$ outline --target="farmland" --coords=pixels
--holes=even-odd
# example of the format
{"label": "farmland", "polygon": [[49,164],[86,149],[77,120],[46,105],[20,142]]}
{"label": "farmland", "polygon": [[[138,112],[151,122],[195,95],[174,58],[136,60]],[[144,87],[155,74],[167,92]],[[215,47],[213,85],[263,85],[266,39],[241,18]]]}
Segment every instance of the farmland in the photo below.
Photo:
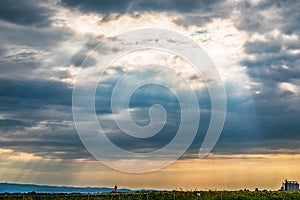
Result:
{"label": "farmland", "polygon": [[300,193],[298,192],[269,191],[194,191],[192,192],[174,191],[172,192],[145,192],[123,193],[114,193],[92,194],[37,194],[33,192],[25,194],[1,194],[0,199],[7,200],[40,200],[38,199],[45,200],[157,200],[161,199],[166,200],[190,200],[194,199],[205,200],[293,200],[300,199]]}

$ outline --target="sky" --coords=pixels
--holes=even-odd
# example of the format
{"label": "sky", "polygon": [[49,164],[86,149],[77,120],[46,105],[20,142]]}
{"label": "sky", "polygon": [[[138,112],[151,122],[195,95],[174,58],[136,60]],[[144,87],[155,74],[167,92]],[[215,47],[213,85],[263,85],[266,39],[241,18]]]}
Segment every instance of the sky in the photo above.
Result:
{"label": "sky", "polygon": [[[285,179],[300,180],[298,169],[300,162],[300,34],[299,18],[300,2],[293,0],[254,0],[244,1],[228,0],[222,1],[194,0],[139,0],[135,1],[123,0],[100,1],[58,0],[29,1],[2,0],[0,6],[0,182],[29,183],[52,185],[127,187],[131,188],[182,189],[186,190],[203,189],[231,190],[253,188],[278,190]],[[110,46],[104,41],[118,41],[118,35],[126,31],[153,27],[177,32],[191,39],[203,49],[212,61],[224,85],[226,96],[226,113],[224,125],[219,139],[207,157],[199,159],[198,153],[211,121],[212,111],[212,102],[208,85],[214,77],[200,76],[187,60],[173,53],[156,49],[145,49],[131,52],[112,61],[102,74],[98,73],[102,60],[99,55],[109,56],[127,49],[123,46]],[[87,85],[96,79],[96,90],[94,100],[96,118],[104,133],[115,145],[128,152],[147,153],[160,149],[172,142],[179,128],[182,112],[188,112],[186,123],[197,124],[198,128],[193,138],[192,130],[186,130],[182,142],[191,137],[190,144],[177,160],[161,169],[145,173],[128,173],[116,170],[120,166],[132,171],[165,162],[178,152],[177,146],[182,144],[180,140],[158,159],[126,159],[120,154],[98,146],[115,169],[100,162],[86,147],[73,117],[72,98],[74,88]],[[116,121],[130,123],[125,108],[112,109],[111,100],[119,80],[123,80],[115,104],[122,105],[128,88],[141,81],[157,81],[164,84],[147,84],[135,90],[129,100],[129,115],[137,125],[144,128],[149,124],[161,128],[153,135],[126,134]],[[191,92],[196,95],[199,109],[191,109]],[[152,113],[147,110],[158,103],[165,109]],[[158,40],[166,37],[170,43],[180,44],[168,35],[162,35]],[[78,82],[78,75],[86,72],[88,76]],[[200,121],[193,117],[196,111],[200,113]],[[180,96],[186,97],[180,106]],[[79,119],[85,119],[85,115],[79,114]],[[89,131],[89,124],[85,123],[85,129]],[[162,118],[166,122],[160,127]]]}

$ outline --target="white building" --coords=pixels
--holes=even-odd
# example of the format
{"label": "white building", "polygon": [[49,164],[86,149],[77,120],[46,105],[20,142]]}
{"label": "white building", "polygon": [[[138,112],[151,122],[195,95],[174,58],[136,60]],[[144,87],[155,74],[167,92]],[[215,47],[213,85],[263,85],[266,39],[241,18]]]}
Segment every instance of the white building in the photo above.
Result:
{"label": "white building", "polygon": [[299,191],[299,183],[298,185],[297,181],[292,181],[284,180],[286,181],[282,183],[282,185],[281,190],[286,191]]}

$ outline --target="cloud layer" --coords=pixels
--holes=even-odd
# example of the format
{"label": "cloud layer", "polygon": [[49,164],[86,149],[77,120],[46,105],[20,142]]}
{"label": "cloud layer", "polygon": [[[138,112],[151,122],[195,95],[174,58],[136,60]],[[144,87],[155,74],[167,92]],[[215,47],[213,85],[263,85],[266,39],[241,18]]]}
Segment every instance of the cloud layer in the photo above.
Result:
{"label": "cloud layer", "polygon": [[[226,87],[228,112],[222,135],[213,152],[221,154],[282,153],[290,152],[298,153],[299,142],[300,92],[300,48],[299,44],[300,30],[298,23],[300,3],[292,0],[282,1],[273,1],[269,0],[237,2],[233,1],[163,1],[158,0],[144,1],[65,1],[25,1],[21,3],[13,1],[0,1],[0,70],[0,140],[1,148],[13,150],[11,153],[22,152],[53,159],[93,159],[84,147],[77,134],[72,115],[72,90],[76,75],[83,61],[90,51],[104,39],[121,31],[142,26],[155,26],[180,31],[196,40],[216,63]],[[168,123],[158,136],[145,140],[137,141],[124,136],[110,120],[110,98],[116,79],[131,67],[125,60],[113,65],[105,75],[104,88],[97,93],[96,109],[99,118],[106,127],[109,137],[125,149],[139,152],[161,147],[169,142],[178,125],[178,103],[164,91],[150,87],[136,93],[131,103],[133,117],[138,123],[145,124],[149,121],[146,110],[153,103],[164,103],[168,114]],[[202,115],[198,134],[183,159],[195,158],[209,124],[210,115],[210,102],[207,88],[197,88]],[[148,59],[138,60],[139,56],[126,59],[133,65],[151,60],[151,56],[182,71],[184,63],[175,56],[149,55]],[[191,73],[190,82],[203,84],[203,80]],[[95,66],[96,60],[90,57],[87,67]],[[188,76],[190,72],[181,72],[184,76]],[[102,51],[108,51],[104,46]]]}

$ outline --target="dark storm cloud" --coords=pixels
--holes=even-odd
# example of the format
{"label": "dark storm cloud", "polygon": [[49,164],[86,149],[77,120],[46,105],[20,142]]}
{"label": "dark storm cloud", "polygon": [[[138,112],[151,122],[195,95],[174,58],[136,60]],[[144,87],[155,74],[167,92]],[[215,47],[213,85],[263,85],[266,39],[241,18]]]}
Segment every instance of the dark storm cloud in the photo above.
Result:
{"label": "dark storm cloud", "polygon": [[2,80],[0,82],[0,108],[2,116],[0,122],[0,142],[1,148],[6,148],[14,150],[14,152],[25,152],[49,158],[67,159],[84,158],[90,159],[77,134],[72,119],[71,102],[72,94],[72,90],[68,85],[61,82],[42,80],[32,80],[28,81],[22,80]]}
{"label": "dark storm cloud", "polygon": [[[282,30],[285,34],[290,34],[294,32],[299,32],[299,26],[297,26],[297,20],[299,17],[299,13],[298,11],[300,7],[299,1],[293,0],[287,0],[283,1],[277,0],[274,1],[270,0],[260,1],[256,6],[252,3],[246,1],[240,2],[237,6],[238,10],[241,12],[241,16],[236,21],[239,28],[250,32],[254,32],[265,33],[276,28]],[[268,19],[265,15],[269,15]]]}
{"label": "dark storm cloud", "polygon": [[201,1],[196,1],[190,0],[184,1],[176,0],[170,1],[172,0],[140,0],[136,1],[124,0],[100,1],[94,1],[90,0],[86,1],[78,0],[73,1],[71,0],[62,0],[62,4],[66,6],[71,6],[75,8],[79,8],[81,10],[85,12],[91,12],[114,13],[121,13],[137,11],[169,11],[188,12],[200,9],[210,11],[212,11],[212,6],[219,2],[215,0],[211,1],[207,0]]}
{"label": "dark storm cloud", "polygon": [[1,119],[0,122],[0,130],[5,131],[19,130],[18,129],[22,130],[26,127],[28,127],[31,125],[29,124],[28,124],[19,120],[9,119]]}
{"label": "dark storm cloud", "polygon": [[1,126],[0,144],[2,148],[6,148],[14,150],[16,152],[24,152],[29,153],[46,158],[63,159],[73,159],[80,158],[91,159],[80,140],[76,132],[74,125],[63,124],[62,122],[57,122],[57,124],[50,122],[43,122],[42,125],[35,120],[35,124],[26,124],[26,128],[21,129],[20,126],[16,126],[11,130],[6,130]]}
{"label": "dark storm cloud", "polygon": [[[35,78],[40,78],[40,74],[34,71],[38,69],[46,68],[46,71],[51,72],[50,68],[56,65],[60,65],[63,63],[55,63],[54,59],[49,62],[49,58],[54,56],[57,53],[56,48],[63,42],[73,36],[70,30],[66,28],[50,28],[52,27],[35,28],[13,24],[2,21],[0,23],[0,41],[1,45],[0,50],[0,59],[1,77],[6,79],[17,80],[29,79],[33,77]],[[44,77],[47,77],[47,74],[43,74]]]}
{"label": "dark storm cloud", "polygon": [[[5,80],[1,79],[0,82],[0,99],[1,105],[5,105],[9,107],[17,106],[16,101],[20,106],[25,107],[28,105],[30,107],[34,106],[35,107],[57,104],[58,105],[67,105],[71,106],[72,89],[68,85],[61,82],[55,81],[43,81],[39,80],[35,81],[17,81],[17,82],[9,80]],[[9,104],[10,100],[12,103],[11,105]]]}
{"label": "dark storm cloud", "polygon": [[53,15],[54,11],[48,8],[46,4],[41,1],[30,0],[21,2],[17,0],[2,0],[0,4],[0,19],[14,23],[26,26],[39,26],[37,27],[49,26],[51,23],[51,16]]}
{"label": "dark storm cloud", "polygon": [[[263,1],[255,5],[248,2],[232,3],[224,1],[210,1],[150,0],[130,1],[126,0],[96,1],[63,0],[61,4],[67,9],[78,9],[83,12],[97,12],[104,16],[101,22],[117,19],[124,13],[128,13],[137,18],[145,12],[164,12],[178,17],[174,22],[178,25],[186,27],[193,25],[201,26],[217,18],[225,19],[230,18],[233,10],[240,11],[240,16],[233,19],[237,28],[250,34],[258,33],[266,36],[266,41],[249,41],[244,46],[246,54],[254,56],[255,60],[241,60],[241,65],[247,67],[247,73],[253,81],[259,83],[256,89],[262,92],[258,95],[248,96],[239,96],[230,89],[241,86],[233,85],[227,87],[228,97],[228,111],[223,132],[214,152],[231,154],[236,153],[257,153],[254,148],[275,149],[290,148],[297,149],[298,145],[300,127],[298,122],[300,111],[295,108],[297,97],[292,91],[283,90],[277,85],[284,82],[294,83],[298,87],[296,80],[300,79],[300,57],[292,54],[286,50],[299,50],[299,41],[288,41],[282,37],[269,35],[268,32],[277,29],[282,33],[289,35],[294,34],[300,37],[299,24],[299,1]],[[51,26],[55,9],[51,6],[47,8],[45,2],[33,1],[20,2],[12,1],[1,1],[0,6],[0,57],[1,78],[0,83],[0,111],[1,116],[0,125],[0,146],[20,152],[26,152],[45,157],[65,159],[84,158],[91,158],[83,146],[74,127],[71,107],[72,89],[69,84],[47,79],[52,73],[57,78],[70,77],[66,71],[56,75],[52,71],[52,67],[58,63],[45,64],[44,59],[56,53],[60,42],[74,38],[76,34],[66,27],[60,28]],[[146,140],[136,140],[125,136],[116,128],[116,124],[108,123],[107,131],[113,141],[125,149],[138,152],[145,152],[162,147],[170,141],[177,129],[178,115],[176,111],[176,102],[166,95],[154,95],[149,97],[150,92],[146,91],[135,94],[135,98],[131,102],[131,107],[137,109],[148,109],[152,103],[161,103],[165,105],[169,114],[170,121],[159,136]],[[197,153],[210,122],[210,107],[209,94],[205,92],[199,95],[201,110],[201,117],[199,133],[187,153]],[[96,36],[85,35],[85,39],[79,38],[84,46],[68,59],[65,63],[79,66],[90,50],[94,48],[99,42],[103,36]],[[110,97],[115,80],[110,80],[103,84],[107,87],[96,95],[96,108],[97,114],[103,117],[111,113],[110,104]],[[138,122],[142,119],[148,119],[145,114],[133,113],[133,118]],[[50,75],[34,73],[40,69],[45,69]],[[272,13],[270,18],[265,18],[265,13]],[[94,65],[95,61],[91,58],[89,66]],[[68,52],[63,52],[62,57],[67,57]],[[123,73],[121,66],[117,71]],[[191,77],[194,81],[198,77]]]}
{"label": "dark storm cloud", "polygon": [[[155,104],[159,104],[163,106],[166,110],[168,116],[165,125],[160,132],[153,136],[145,139],[135,138],[128,135],[121,131],[113,120],[109,120],[102,117],[100,112],[100,118],[99,122],[102,126],[104,131],[108,130],[107,136],[118,146],[126,150],[134,152],[147,152],[156,150],[161,148],[170,142],[176,132],[178,128],[180,115],[178,102],[174,96],[169,91],[162,87],[156,85],[150,84],[151,85],[144,86],[135,91],[131,98],[129,103],[129,107],[135,109],[135,111],[131,112],[131,116],[135,123],[141,126],[147,125],[150,121],[148,112],[150,107]],[[96,106],[99,114],[99,110],[103,111],[103,107],[108,109],[108,113],[113,113],[110,109],[111,105],[111,93],[114,88],[115,80],[111,80],[112,87],[105,87],[106,90],[102,90],[102,92],[98,93],[97,96],[106,96],[107,98],[98,99]],[[152,74],[154,73],[150,71],[146,71],[146,75]],[[106,93],[106,95],[102,94]]]}
{"label": "dark storm cloud", "polygon": [[0,23],[0,33],[1,49],[5,49],[6,45],[13,45],[18,46],[16,45],[28,46],[36,48],[47,49],[54,47],[60,42],[68,39],[72,36],[74,36],[72,32],[67,28],[62,28],[46,27],[37,29],[26,26],[20,26],[8,23],[2,22],[4,23]]}
{"label": "dark storm cloud", "polygon": [[[291,51],[298,50],[300,49],[299,41],[300,35],[298,23],[298,12],[295,11],[300,7],[300,3],[296,1],[263,1],[255,6],[248,5],[252,9],[250,12],[247,9],[242,11],[242,15],[237,24],[240,29],[248,31],[252,34],[257,33],[265,37],[264,41],[258,41],[248,42],[244,45],[246,54],[255,56],[255,60],[247,60],[243,61],[248,70],[250,75],[255,78],[260,78],[259,82],[269,81],[272,80],[280,82],[287,82],[294,78],[299,78],[298,64],[300,59],[299,54],[292,54]],[[257,13],[256,15],[252,15],[251,23],[263,23],[254,28],[248,25],[250,22],[244,21],[242,20],[250,19],[246,17],[248,12]],[[265,20],[261,20],[262,16],[260,16],[263,12]],[[292,31],[287,29],[292,28]]]}
{"label": "dark storm cloud", "polygon": [[[80,52],[76,53],[70,60],[70,62],[72,65],[80,67],[80,66],[85,67],[94,66],[96,64],[96,60],[84,53]],[[83,64],[84,61],[84,66]]]}
{"label": "dark storm cloud", "polygon": [[25,152],[49,158],[68,159],[83,158],[90,159],[77,134],[72,119],[71,103],[72,91],[68,85],[55,81],[19,81],[1,80],[0,93],[0,109],[2,114],[5,114],[0,121],[0,142],[1,148],[6,148],[14,150],[16,152]]}
{"label": "dark storm cloud", "polygon": [[[69,159],[82,158],[91,159],[80,140],[74,126],[71,107],[72,101],[72,89],[70,85],[59,81],[54,81],[53,77],[57,80],[70,77],[69,71],[63,71],[55,72],[52,68],[71,62],[78,62],[77,60],[68,59],[70,52],[58,52],[61,43],[72,39],[74,43],[75,33],[66,27],[54,27],[51,23],[54,18],[56,8],[48,2],[34,1],[19,2],[15,1],[0,1],[0,67],[1,71],[0,78],[0,142],[1,148],[11,149],[15,152],[25,152],[40,156],[47,158],[62,159]],[[89,47],[93,42],[89,41],[85,46]],[[64,59],[59,59],[60,55]]]}
{"label": "dark storm cloud", "polygon": [[118,19],[122,14],[126,13],[131,14],[134,18],[139,18],[143,12],[166,12],[172,14],[178,14],[177,19],[173,22],[179,25],[186,27],[192,25],[203,25],[207,23],[216,18],[226,18],[230,16],[232,12],[235,7],[235,4],[224,1],[219,1],[215,0],[211,1],[207,0],[201,1],[187,0],[189,1],[171,0],[140,0],[136,1],[126,0],[100,1],[94,1],[90,0],[88,1],[74,0],[76,1],[68,0],[62,0],[61,4],[69,8],[78,9],[83,12],[93,12],[100,13],[103,17],[102,22]]}
{"label": "dark storm cloud", "polygon": [[257,54],[274,53],[279,53],[283,45],[277,44],[274,42],[267,42],[269,43],[263,42],[249,42],[251,43],[246,43],[245,47],[246,49],[246,53],[249,54]]}
{"label": "dark storm cloud", "polygon": [[[279,82],[287,82],[291,81],[291,79],[299,78],[300,76],[300,71],[298,67],[300,59],[300,56],[276,54],[278,55],[275,55],[263,58],[259,58],[253,61],[248,60],[244,60],[241,65],[247,66],[249,75],[263,83],[266,82],[265,84],[269,84],[268,81],[274,81],[274,83]],[[260,49],[258,52],[261,51]]]}
{"label": "dark storm cloud", "polygon": [[[242,61],[240,64],[247,67],[247,72],[251,79],[259,84],[254,88],[260,92],[256,95],[252,95],[256,111],[256,118],[259,122],[259,126],[262,138],[258,141],[266,148],[281,149],[288,148],[295,149],[299,147],[299,136],[300,126],[296,119],[299,119],[300,114],[300,110],[298,109],[299,95],[290,90],[279,87],[283,83],[288,83],[299,89],[298,81],[300,77],[299,62],[300,64],[300,57],[298,53],[292,53],[293,50],[300,50],[299,40],[300,36],[300,29],[298,25],[300,4],[299,1],[288,0],[284,1],[270,1],[266,0],[260,2],[256,5],[246,2],[240,3],[238,8],[241,12],[241,17],[236,20],[236,24],[239,29],[246,31],[250,34],[260,34],[266,38],[261,41],[250,41],[245,44],[245,53],[256,58]],[[269,32],[276,31],[272,34]]]}
{"label": "dark storm cloud", "polygon": [[[180,112],[178,108],[178,102],[174,101],[173,97],[168,95],[163,91],[159,92],[155,89],[149,86],[148,88],[140,88],[131,98],[130,108],[141,109],[144,113],[135,110],[131,114],[133,119],[137,124],[142,125],[149,123],[148,109],[152,105],[156,103],[163,105],[168,115],[169,120],[163,130],[154,137],[143,139],[132,138],[126,135],[119,129],[114,121],[110,118],[104,116],[110,116],[111,112],[110,107],[110,103],[111,93],[117,80],[106,81],[105,87],[97,94],[96,108],[99,115],[99,121],[107,135],[116,145],[126,150],[134,152],[150,152],[163,147],[169,143],[173,138],[177,131],[180,120]],[[242,153],[251,153],[248,148],[258,148],[263,147],[261,143],[262,139],[254,106],[250,96],[245,95],[235,95],[234,85],[226,85],[229,96],[227,102],[228,111],[225,126],[222,135],[213,152],[220,153],[225,152],[229,154]],[[197,91],[201,113],[201,118],[197,135],[186,154],[181,159],[189,158],[190,154],[197,155],[202,143],[204,137],[207,131],[211,116],[210,97],[207,90]],[[144,121],[140,122],[143,118]]]}
{"label": "dark storm cloud", "polygon": [[[7,77],[13,79],[17,79],[17,77],[23,77],[24,73],[27,73],[28,71],[32,71],[37,68],[40,67],[40,63],[32,62],[19,63],[14,62],[10,62],[2,60],[0,63],[1,70],[3,70],[0,75],[0,77]],[[24,78],[26,78],[25,76]]]}
{"label": "dark storm cloud", "polygon": [[[85,42],[79,50],[69,59],[69,63],[75,66],[79,66],[83,67],[83,68],[92,66],[96,64],[96,60],[89,55],[89,54],[97,45],[101,45],[101,43],[104,38],[104,36],[103,35],[99,35],[95,36],[94,35],[86,34],[85,37]],[[107,49],[103,46],[101,46],[101,50],[104,51],[110,51]]]}

